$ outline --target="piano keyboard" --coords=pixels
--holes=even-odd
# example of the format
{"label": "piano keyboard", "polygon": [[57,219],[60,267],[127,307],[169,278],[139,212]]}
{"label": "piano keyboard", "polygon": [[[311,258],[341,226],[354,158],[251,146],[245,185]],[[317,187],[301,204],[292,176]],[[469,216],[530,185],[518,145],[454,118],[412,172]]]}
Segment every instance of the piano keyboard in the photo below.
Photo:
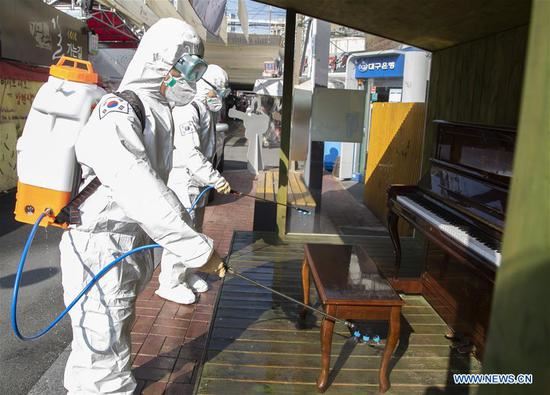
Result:
{"label": "piano keyboard", "polygon": [[397,201],[402,205],[419,215],[428,222],[436,227],[452,239],[475,252],[496,266],[500,266],[501,258],[501,253],[490,248],[478,240],[472,237],[466,232],[458,227],[450,223],[433,212],[410,199],[404,196],[397,196]]}

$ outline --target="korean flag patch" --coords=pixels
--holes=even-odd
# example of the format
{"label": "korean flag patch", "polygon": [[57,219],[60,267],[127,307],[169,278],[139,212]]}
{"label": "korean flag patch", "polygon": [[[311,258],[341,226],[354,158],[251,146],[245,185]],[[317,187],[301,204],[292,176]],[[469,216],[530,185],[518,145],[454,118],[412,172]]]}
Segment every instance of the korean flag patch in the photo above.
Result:
{"label": "korean flag patch", "polygon": [[100,120],[108,114],[114,112],[118,112],[126,114],[130,113],[129,112],[129,104],[124,100],[116,96],[113,96],[106,99],[100,106],[98,113]]}
{"label": "korean flag patch", "polygon": [[181,135],[184,136],[192,132],[193,130],[191,121],[186,123],[182,124],[179,126],[179,130]]}

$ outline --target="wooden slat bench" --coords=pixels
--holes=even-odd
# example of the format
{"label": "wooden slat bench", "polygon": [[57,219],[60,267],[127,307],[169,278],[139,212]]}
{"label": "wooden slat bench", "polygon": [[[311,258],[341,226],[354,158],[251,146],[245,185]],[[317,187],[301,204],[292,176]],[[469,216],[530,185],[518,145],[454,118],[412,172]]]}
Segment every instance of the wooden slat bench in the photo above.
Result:
{"label": "wooden slat bench", "polygon": [[[305,244],[305,257],[302,268],[302,276],[304,303],[309,305],[310,287],[310,272],[314,281],[324,311],[331,316],[342,319],[385,320],[389,321],[389,329],[379,370],[379,392],[386,392],[390,386],[388,370],[391,357],[397,345],[400,332],[400,318],[403,301],[384,277],[379,274],[376,265],[363,249],[345,245]],[[317,387],[320,392],[324,392],[328,386],[332,340],[332,336],[335,320],[324,317],[321,328],[321,372],[317,380]],[[301,316],[303,320],[308,310],[304,309]],[[351,259],[353,250],[357,259]]]}
{"label": "wooden slat bench", "polygon": [[[276,204],[275,204],[278,187],[279,177],[279,172],[277,168],[260,172],[257,178],[256,189],[256,197],[274,202],[273,204],[257,200],[255,204],[254,223],[254,230],[259,231],[275,231],[276,217]],[[315,201],[309,191],[303,180],[302,173],[291,171],[288,177],[288,187],[287,204],[298,207],[304,208],[310,210],[314,210],[316,205]]]}

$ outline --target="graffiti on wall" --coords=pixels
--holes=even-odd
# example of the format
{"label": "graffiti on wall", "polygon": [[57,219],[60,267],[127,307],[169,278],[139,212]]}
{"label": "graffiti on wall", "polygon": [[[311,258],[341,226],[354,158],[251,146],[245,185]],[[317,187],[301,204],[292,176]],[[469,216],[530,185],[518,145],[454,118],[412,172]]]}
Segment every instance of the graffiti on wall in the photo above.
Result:
{"label": "graffiti on wall", "polygon": [[29,22],[29,29],[34,41],[36,48],[45,49],[52,51],[51,61],[56,61],[64,54],[73,58],[83,59],[83,48],[78,42],[79,35],[76,31],[69,29],[63,29],[59,20],[59,15],[47,21],[33,21]]}
{"label": "graffiti on wall", "polygon": [[37,47],[43,49],[51,50],[52,46],[49,23],[45,22],[38,22],[30,21],[29,26],[30,32],[34,39]]}
{"label": "graffiti on wall", "polygon": [[17,132],[13,123],[0,123],[0,191],[4,191],[9,190],[15,187],[17,182],[16,171],[16,150],[15,150],[17,138]]}
{"label": "graffiti on wall", "polygon": [[12,122],[16,124],[18,133],[20,134],[24,125],[26,118],[38,89],[42,86],[43,82],[22,80],[0,79],[0,123]]}

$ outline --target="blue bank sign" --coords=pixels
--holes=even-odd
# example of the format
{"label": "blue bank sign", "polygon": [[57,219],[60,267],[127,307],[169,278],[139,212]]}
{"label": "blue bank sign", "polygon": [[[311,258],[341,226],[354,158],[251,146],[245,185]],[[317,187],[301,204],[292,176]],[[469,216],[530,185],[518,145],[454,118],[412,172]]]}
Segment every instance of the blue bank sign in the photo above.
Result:
{"label": "blue bank sign", "polygon": [[358,59],[356,65],[355,78],[358,79],[377,78],[398,77],[403,76],[404,62],[404,54],[391,54],[387,55],[372,56]]}

